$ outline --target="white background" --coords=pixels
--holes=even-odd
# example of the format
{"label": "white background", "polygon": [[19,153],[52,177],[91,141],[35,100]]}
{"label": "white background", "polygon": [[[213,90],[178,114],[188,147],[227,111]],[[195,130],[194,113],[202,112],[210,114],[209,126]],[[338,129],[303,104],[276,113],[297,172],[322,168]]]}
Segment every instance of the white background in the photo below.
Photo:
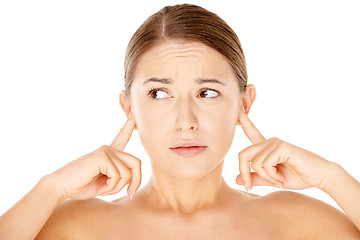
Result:
{"label": "white background", "polygon": [[[184,2],[174,1],[78,1],[13,1],[0,1],[0,156],[1,166],[0,183],[1,191],[0,214],[6,211],[31,189],[41,177],[90,152],[105,144],[109,145],[125,122],[125,116],[119,104],[118,95],[123,86],[123,64],[126,47],[132,35],[146,18],[164,6]],[[238,34],[246,57],[249,79],[248,83],[256,85],[258,96],[248,116],[266,138],[276,137],[311,151],[331,161],[339,163],[356,179],[360,180],[359,147],[360,123],[359,106],[360,101],[359,86],[360,75],[359,70],[360,43],[359,30],[360,17],[356,1],[214,1],[187,1],[204,7],[222,17]],[[238,172],[238,152],[251,144],[239,125],[232,146],[225,160],[223,175],[229,185],[240,190],[245,188],[234,183]],[[151,172],[149,161],[140,141],[138,134],[135,130],[125,151],[143,160],[143,174],[142,187],[149,180]],[[321,190],[312,188],[300,192],[319,199],[339,208],[335,201]],[[255,187],[251,192],[262,195],[279,189],[272,187]],[[120,193],[103,198],[109,201],[126,195],[126,186]]]}

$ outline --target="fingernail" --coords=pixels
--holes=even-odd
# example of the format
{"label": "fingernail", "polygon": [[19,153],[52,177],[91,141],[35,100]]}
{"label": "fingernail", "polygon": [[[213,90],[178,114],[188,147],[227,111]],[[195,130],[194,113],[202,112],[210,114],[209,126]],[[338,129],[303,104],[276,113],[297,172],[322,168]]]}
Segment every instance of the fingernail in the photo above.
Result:
{"label": "fingernail", "polygon": [[130,199],[131,201],[135,193],[134,191],[132,194],[131,192]]}
{"label": "fingernail", "polygon": [[247,192],[249,192],[249,188],[248,184],[244,183],[244,186]]}
{"label": "fingernail", "polygon": [[279,184],[275,184],[275,186],[280,188],[283,189],[285,188],[283,186]]}

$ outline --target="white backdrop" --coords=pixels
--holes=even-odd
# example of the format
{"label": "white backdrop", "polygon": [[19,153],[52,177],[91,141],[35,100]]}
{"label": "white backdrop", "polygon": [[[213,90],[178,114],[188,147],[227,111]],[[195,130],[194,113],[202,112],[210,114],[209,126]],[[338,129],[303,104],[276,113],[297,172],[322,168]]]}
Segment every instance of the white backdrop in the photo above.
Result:
{"label": "white backdrop", "polygon": [[[125,116],[118,102],[118,95],[123,86],[123,61],[126,48],[131,36],[144,20],[164,6],[184,2],[178,1],[84,1],[75,0],[57,1],[13,1],[0,1],[0,154],[1,167],[0,182],[1,190],[0,214],[6,211],[31,189],[41,177],[90,152],[105,144],[109,145],[125,121]],[[218,14],[233,28],[240,38],[247,62],[249,83],[256,85],[258,96],[248,116],[266,138],[276,137],[316,153],[329,160],[341,164],[351,175],[360,180],[359,138],[360,132],[359,95],[360,17],[356,1],[258,1],[190,1]],[[223,176],[231,187],[245,190],[234,182],[238,172],[237,153],[251,144],[239,125],[232,146],[225,160]],[[135,130],[125,151],[143,160],[142,169],[143,173],[142,186],[146,184],[151,174],[150,163]],[[319,189],[307,189],[300,192],[319,199],[339,208],[333,199]],[[271,187],[254,187],[253,193],[262,195],[279,189]],[[109,201],[126,195],[126,186],[120,193],[102,198]]]}

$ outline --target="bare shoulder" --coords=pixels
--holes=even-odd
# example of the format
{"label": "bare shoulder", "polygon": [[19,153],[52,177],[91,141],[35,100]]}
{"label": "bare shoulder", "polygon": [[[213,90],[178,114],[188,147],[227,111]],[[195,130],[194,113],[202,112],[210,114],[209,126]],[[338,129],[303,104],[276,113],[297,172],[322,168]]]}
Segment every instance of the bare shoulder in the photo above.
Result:
{"label": "bare shoulder", "polygon": [[285,191],[277,191],[266,195],[262,197],[262,201],[264,201],[271,211],[275,211],[287,221],[283,224],[288,224],[291,220],[297,224],[291,224],[293,231],[309,239],[360,239],[360,233],[358,229],[344,213],[336,208],[322,201],[304,194],[296,192],[283,190]]}
{"label": "bare shoulder", "polygon": [[98,215],[104,212],[110,208],[111,204],[105,201],[95,198],[85,200],[74,200],[70,199],[65,201],[58,205],[37,236],[36,239],[84,239],[84,233],[89,232],[90,227],[97,218]]}

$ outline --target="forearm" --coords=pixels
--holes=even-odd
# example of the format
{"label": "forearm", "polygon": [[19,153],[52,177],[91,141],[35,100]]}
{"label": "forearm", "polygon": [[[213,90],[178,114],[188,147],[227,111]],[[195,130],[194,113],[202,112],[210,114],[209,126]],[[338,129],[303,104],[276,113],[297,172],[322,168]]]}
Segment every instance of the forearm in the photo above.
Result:
{"label": "forearm", "polygon": [[64,200],[53,190],[51,185],[47,178],[48,177],[43,177],[35,186],[32,190],[28,193],[11,208],[0,217],[0,239],[4,240],[11,239],[29,239],[33,240],[40,231],[58,204]]}
{"label": "forearm", "polygon": [[326,185],[323,190],[331,196],[337,203],[342,209],[349,218],[356,226],[360,231],[360,183],[354,178],[343,168],[339,164],[334,164],[333,168],[331,175],[327,181]]}

